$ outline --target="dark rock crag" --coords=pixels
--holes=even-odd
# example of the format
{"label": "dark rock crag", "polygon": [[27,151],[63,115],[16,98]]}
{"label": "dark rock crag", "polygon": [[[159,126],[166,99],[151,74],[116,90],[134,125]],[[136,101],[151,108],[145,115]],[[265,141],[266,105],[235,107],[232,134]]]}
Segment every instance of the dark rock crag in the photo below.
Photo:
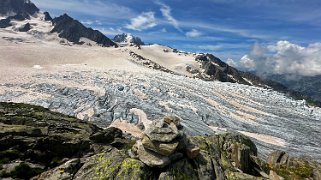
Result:
{"label": "dark rock crag", "polygon": [[113,46],[117,47],[117,45],[103,34],[97,30],[93,30],[92,28],[88,28],[86,27],[78,21],[72,18],[66,14],[63,15],[52,20],[54,27],[51,32],[53,33],[56,32],[58,33],[60,38],[64,38],[71,42],[75,43],[76,44],[82,44],[82,42],[80,42],[80,38],[86,38],[95,42],[99,45],[100,45],[104,47],[109,47]]}
{"label": "dark rock crag", "polygon": [[26,14],[33,15],[38,12],[39,12],[39,9],[29,0],[1,0],[0,3],[0,14],[3,15],[7,15],[22,14]]}

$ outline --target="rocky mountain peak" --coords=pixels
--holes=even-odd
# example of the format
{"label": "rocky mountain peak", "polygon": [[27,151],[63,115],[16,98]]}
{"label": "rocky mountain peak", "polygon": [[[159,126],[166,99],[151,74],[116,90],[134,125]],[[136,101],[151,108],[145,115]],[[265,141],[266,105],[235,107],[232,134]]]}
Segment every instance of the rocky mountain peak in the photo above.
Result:
{"label": "rocky mountain peak", "polygon": [[52,20],[54,25],[54,29],[50,32],[56,32],[58,33],[60,38],[64,38],[71,42],[78,44],[83,44],[80,42],[80,38],[86,38],[95,42],[99,45],[106,47],[114,46],[118,46],[117,45],[103,34],[100,32],[91,28],[86,28],[83,24],[66,14],[63,15],[58,17],[57,17]]}
{"label": "rocky mountain peak", "polygon": [[121,45],[127,45],[134,44],[139,46],[140,45],[144,45],[144,42],[138,37],[136,37],[129,33],[124,33],[122,34],[116,35],[113,39],[113,41],[119,43]]}
{"label": "rocky mountain peak", "polygon": [[29,0],[1,0],[0,3],[0,14],[4,15],[8,15],[23,14],[33,15],[38,12],[39,12],[39,9]]}

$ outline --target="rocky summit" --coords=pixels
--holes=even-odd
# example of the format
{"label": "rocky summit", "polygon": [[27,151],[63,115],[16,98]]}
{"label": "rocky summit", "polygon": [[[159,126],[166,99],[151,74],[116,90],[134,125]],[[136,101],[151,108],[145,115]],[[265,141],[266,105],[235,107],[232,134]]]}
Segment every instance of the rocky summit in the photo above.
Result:
{"label": "rocky summit", "polygon": [[1,0],[0,3],[0,14],[2,15],[6,15],[23,14],[27,14],[32,15],[40,11],[39,10],[30,0]]}
{"label": "rocky summit", "polygon": [[[64,38],[71,42],[78,44],[81,44],[80,39],[82,38],[86,38],[104,47],[117,46],[115,43],[108,38],[102,33],[96,30],[91,29],[93,28],[88,28],[86,27],[78,21],[72,18],[66,14],[65,14],[61,16],[53,19],[52,21],[54,25],[54,27],[51,32],[53,33],[56,32],[59,34],[59,37]],[[49,18],[48,16],[47,19]]]}
{"label": "rocky summit", "polygon": [[157,180],[174,179],[242,179],[246,180],[253,179],[321,179],[320,164],[312,161],[307,161],[297,158],[293,158],[284,152],[278,151],[272,153],[266,161],[258,158],[256,145],[248,138],[236,133],[225,133],[208,136],[187,136],[184,132],[184,128],[177,117],[166,117],[160,120],[156,120],[145,129],[143,137],[139,139],[133,137],[116,128],[101,129],[96,126],[78,119],[53,112],[41,107],[22,104],[6,103],[0,103],[0,179],[105,179],[153,179]]}

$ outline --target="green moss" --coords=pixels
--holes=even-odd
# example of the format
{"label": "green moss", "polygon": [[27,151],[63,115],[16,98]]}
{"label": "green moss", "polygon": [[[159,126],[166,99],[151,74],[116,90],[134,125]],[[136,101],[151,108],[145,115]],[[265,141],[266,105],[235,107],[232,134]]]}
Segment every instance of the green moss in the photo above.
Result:
{"label": "green moss", "polygon": [[140,161],[135,159],[127,158],[121,163],[120,169],[117,175],[118,178],[122,179],[126,179],[126,176],[129,177],[137,179],[142,179],[140,178],[140,174],[142,171],[142,167],[143,167]]}
{"label": "green moss", "polygon": [[227,157],[227,153],[225,152],[221,152],[221,158],[220,156],[222,168],[225,170],[226,169],[228,169],[232,167],[232,165],[228,159]]}
{"label": "green moss", "polygon": [[313,173],[313,168],[307,163],[309,162],[304,162],[303,164],[298,167],[287,167],[284,165],[279,166],[281,167],[269,167],[279,175],[285,178],[286,179],[300,179],[312,177]]}
{"label": "green moss", "polygon": [[96,157],[96,159],[97,165],[95,169],[95,179],[100,180],[111,179],[116,176],[117,173],[122,163],[123,162],[116,162],[114,165],[113,162],[109,159],[107,158],[105,154],[101,154]]}

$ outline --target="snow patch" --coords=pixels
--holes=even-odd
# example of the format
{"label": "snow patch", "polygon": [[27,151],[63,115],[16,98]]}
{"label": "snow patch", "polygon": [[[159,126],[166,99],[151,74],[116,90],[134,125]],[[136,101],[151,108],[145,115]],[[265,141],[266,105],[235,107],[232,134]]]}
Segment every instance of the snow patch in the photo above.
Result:
{"label": "snow patch", "polygon": [[243,79],[244,80],[250,84],[253,85],[253,84],[249,79],[242,77]]}
{"label": "snow patch", "polygon": [[33,68],[36,69],[43,69],[43,67],[39,65],[34,65]]}

